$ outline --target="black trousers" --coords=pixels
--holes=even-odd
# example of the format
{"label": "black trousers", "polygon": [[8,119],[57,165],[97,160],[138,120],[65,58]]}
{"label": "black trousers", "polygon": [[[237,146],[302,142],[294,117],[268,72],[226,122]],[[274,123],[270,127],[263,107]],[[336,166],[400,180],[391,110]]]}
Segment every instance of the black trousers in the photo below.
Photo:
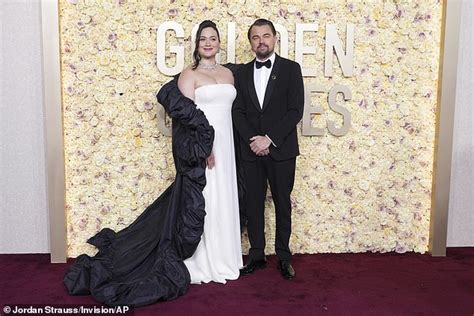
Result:
{"label": "black trousers", "polygon": [[256,161],[243,161],[243,165],[245,172],[245,177],[246,193],[245,198],[248,220],[248,234],[250,243],[249,260],[260,260],[264,259],[265,239],[265,224],[264,207],[267,189],[267,180],[269,182],[275,208],[276,216],[276,225],[275,250],[279,260],[291,260],[291,253],[289,247],[289,241],[291,233],[291,202],[290,197],[294,183],[296,158],[283,161],[275,161],[269,156],[258,157]]}

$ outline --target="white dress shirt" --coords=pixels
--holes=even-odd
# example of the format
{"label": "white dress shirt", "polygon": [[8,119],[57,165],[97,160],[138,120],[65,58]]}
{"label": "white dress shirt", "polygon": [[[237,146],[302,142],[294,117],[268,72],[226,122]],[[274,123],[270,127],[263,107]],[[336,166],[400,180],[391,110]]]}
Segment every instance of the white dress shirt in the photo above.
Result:
{"label": "white dress shirt", "polygon": [[266,90],[270,75],[274,64],[275,58],[275,52],[270,57],[265,60],[260,60],[257,58],[256,60],[260,62],[264,62],[267,60],[271,60],[271,66],[272,67],[268,68],[264,66],[259,69],[256,68],[256,63],[254,63],[254,80],[255,88],[259,103],[261,108],[263,107],[263,104]]}
{"label": "white dress shirt", "polygon": [[[263,108],[264,99],[266,90],[272,69],[274,65],[275,59],[275,52],[270,57],[265,60],[261,60],[257,58],[255,59],[260,62],[264,62],[267,60],[271,60],[271,66],[272,67],[268,68],[264,66],[259,69],[256,68],[256,63],[254,63],[254,78],[253,76],[255,88],[259,103],[261,108]],[[276,146],[268,135],[265,135],[272,145],[276,147]]]}

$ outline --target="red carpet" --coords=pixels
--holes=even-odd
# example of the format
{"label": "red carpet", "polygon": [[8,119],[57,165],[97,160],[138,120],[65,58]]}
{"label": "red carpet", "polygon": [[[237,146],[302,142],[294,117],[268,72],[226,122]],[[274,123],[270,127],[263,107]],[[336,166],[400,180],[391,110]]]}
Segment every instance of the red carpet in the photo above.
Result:
{"label": "red carpet", "polygon": [[[135,315],[284,315],[288,314],[309,315],[474,315],[474,248],[449,248],[447,257],[434,257],[412,253],[402,254],[391,253],[387,254],[340,254],[296,255],[292,261],[297,273],[296,279],[289,281],[282,279],[276,268],[276,257],[268,257],[267,269],[258,271],[253,275],[229,282],[225,285],[217,284],[193,285],[186,295],[174,301],[160,303],[135,309]],[[68,264],[50,264],[48,254],[26,255],[0,255],[0,307],[6,304],[96,304],[91,296],[75,297],[67,295],[62,283],[62,277]]]}

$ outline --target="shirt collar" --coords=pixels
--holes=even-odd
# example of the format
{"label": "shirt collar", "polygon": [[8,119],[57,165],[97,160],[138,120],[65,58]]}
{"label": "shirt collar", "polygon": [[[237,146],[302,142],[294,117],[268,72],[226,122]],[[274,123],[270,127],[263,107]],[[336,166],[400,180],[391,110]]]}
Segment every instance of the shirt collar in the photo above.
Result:
{"label": "shirt collar", "polygon": [[[271,62],[272,67],[273,67],[275,59],[276,54],[275,53],[274,51],[271,56],[268,58],[264,60],[261,60],[256,57],[256,61],[263,62],[267,61],[268,60],[272,61]],[[255,66],[255,63],[254,64]]]}

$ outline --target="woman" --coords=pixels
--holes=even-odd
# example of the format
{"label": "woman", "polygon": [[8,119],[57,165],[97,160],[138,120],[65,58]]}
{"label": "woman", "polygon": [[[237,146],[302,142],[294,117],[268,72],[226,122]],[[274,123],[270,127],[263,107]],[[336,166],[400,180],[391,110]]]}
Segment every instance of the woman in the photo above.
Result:
{"label": "woman", "polygon": [[181,92],[173,81],[163,86],[157,97],[173,121],[173,155],[176,171],[175,182],[129,226],[118,232],[105,228],[87,241],[99,249],[96,256],[80,255],[66,273],[63,281],[71,295],[92,295],[99,301],[111,306],[121,305],[138,306],[175,298],[185,293],[191,281],[195,283],[214,281],[224,283],[226,279],[236,279],[242,264],[232,130],[231,107],[235,94],[231,72],[216,63],[215,56],[218,50],[219,36],[215,23],[204,21],[199,27],[194,55],[195,64],[183,71],[179,81]]}
{"label": "woman", "polygon": [[205,21],[200,24],[197,32],[195,49],[193,54],[194,63],[186,68],[179,77],[178,86],[183,95],[193,100],[199,109],[203,111],[215,131],[214,146],[211,154],[207,161],[207,167],[206,174],[207,184],[203,192],[206,206],[206,215],[204,223],[204,232],[200,243],[193,257],[185,261],[186,266],[191,275],[191,283],[214,282],[226,283],[226,279],[235,280],[239,275],[239,269],[242,265],[242,259],[239,220],[237,185],[231,112],[232,103],[236,95],[233,75],[230,70],[216,63],[216,55],[219,51],[220,37],[216,25],[210,21]]}

